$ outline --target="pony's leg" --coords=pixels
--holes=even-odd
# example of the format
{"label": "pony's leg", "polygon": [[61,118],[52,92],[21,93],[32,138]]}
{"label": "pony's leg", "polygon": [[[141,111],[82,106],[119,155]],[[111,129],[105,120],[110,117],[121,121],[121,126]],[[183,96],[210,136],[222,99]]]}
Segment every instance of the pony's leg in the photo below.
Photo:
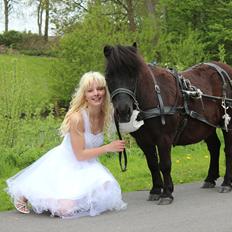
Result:
{"label": "pony's leg", "polygon": [[219,164],[220,148],[221,144],[216,132],[216,130],[215,129],[214,133],[209,136],[205,141],[207,145],[209,153],[210,153],[210,163],[207,177],[206,178],[202,187],[203,188],[211,188],[215,187],[217,178],[220,176],[219,173]]}
{"label": "pony's leg", "polygon": [[224,140],[225,144],[224,153],[225,151],[225,159],[226,169],[224,179],[222,184],[219,190],[219,192],[223,193],[228,192],[232,190],[232,184],[231,186],[232,178],[232,131],[226,132],[227,131],[223,131]]}
{"label": "pony's leg", "polygon": [[161,192],[163,187],[163,183],[159,167],[158,158],[156,150],[156,147],[152,146],[141,146],[141,148],[143,151],[145,155],[148,166],[151,173],[153,185],[148,198],[147,200],[149,201],[153,201],[161,199],[160,198]]}
{"label": "pony's leg", "polygon": [[172,193],[174,189],[173,183],[171,175],[171,144],[166,141],[170,141],[167,139],[168,140],[163,140],[158,147],[159,156],[160,160],[159,166],[163,176],[163,181],[164,185],[163,190],[159,203],[161,205],[166,205],[172,203],[173,199],[174,199]]}

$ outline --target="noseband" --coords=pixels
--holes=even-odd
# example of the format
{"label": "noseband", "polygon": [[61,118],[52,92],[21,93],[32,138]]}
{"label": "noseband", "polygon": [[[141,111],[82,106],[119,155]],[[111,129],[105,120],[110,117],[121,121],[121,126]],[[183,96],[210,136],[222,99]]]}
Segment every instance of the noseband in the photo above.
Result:
{"label": "noseband", "polygon": [[139,104],[136,98],[136,92],[137,84],[137,80],[136,83],[134,91],[132,91],[126,88],[118,88],[114,90],[111,94],[111,99],[112,101],[114,97],[119,94],[124,93],[128,95],[132,98],[137,110],[139,110],[140,112],[139,105]]}

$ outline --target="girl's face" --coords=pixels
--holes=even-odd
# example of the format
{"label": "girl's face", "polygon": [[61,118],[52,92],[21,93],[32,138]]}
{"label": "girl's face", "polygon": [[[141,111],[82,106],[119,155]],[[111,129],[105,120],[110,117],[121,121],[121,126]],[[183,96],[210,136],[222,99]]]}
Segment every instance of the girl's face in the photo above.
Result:
{"label": "girl's face", "polygon": [[94,83],[86,90],[85,94],[86,100],[89,106],[98,106],[103,104],[104,102],[106,91],[105,92],[105,87],[100,87],[96,82],[92,82]]}

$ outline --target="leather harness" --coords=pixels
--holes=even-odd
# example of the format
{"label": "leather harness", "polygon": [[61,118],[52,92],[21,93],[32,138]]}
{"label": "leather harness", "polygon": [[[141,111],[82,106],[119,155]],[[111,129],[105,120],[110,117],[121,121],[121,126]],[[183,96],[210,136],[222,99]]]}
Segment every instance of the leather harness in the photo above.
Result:
{"label": "leather harness", "polygon": [[[189,101],[190,97],[193,98],[200,99],[202,103],[202,107],[204,108],[204,105],[202,101],[202,97],[217,100],[221,100],[224,105],[224,108],[232,107],[232,100],[226,96],[227,82],[229,83],[231,90],[232,88],[232,81],[230,77],[226,71],[219,66],[213,63],[201,63],[194,66],[189,69],[193,69],[198,66],[202,64],[208,65],[217,71],[222,81],[222,97],[217,96],[213,96],[202,93],[200,89],[198,89],[194,86],[192,86],[189,80],[184,78],[181,74],[172,69],[166,69],[175,78],[178,92],[178,89],[181,93],[184,101],[182,106],[177,106],[177,97],[174,106],[165,106],[162,98],[160,88],[156,81],[155,77],[152,71],[154,67],[152,64],[148,64],[149,68],[149,72],[152,78],[154,84],[154,88],[158,101],[158,106],[144,111],[139,108],[139,104],[136,98],[136,92],[137,82],[134,91],[124,88],[119,88],[115,90],[111,93],[111,100],[117,95],[121,93],[125,93],[129,95],[133,99],[136,109],[139,110],[138,120],[144,120],[157,117],[160,117],[162,125],[165,125],[165,115],[173,115],[178,112],[184,116],[177,129],[174,140],[174,145],[177,143],[183,131],[187,124],[189,117],[200,121],[212,127],[216,128],[220,128],[227,131],[232,129],[228,129],[225,125],[215,125],[210,122],[203,116],[197,112],[189,109]],[[121,159],[121,153],[119,154],[119,158],[120,164],[122,171],[126,171],[127,160],[126,153],[124,149],[124,167],[122,166]],[[121,140],[121,136],[117,120],[115,120],[117,131]]]}

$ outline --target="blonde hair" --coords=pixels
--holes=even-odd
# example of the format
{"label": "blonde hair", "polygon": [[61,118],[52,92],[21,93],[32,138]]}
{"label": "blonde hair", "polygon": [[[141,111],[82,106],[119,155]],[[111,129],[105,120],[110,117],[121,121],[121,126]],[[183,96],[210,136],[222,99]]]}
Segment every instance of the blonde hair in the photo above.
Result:
{"label": "blonde hair", "polygon": [[110,99],[110,95],[107,87],[105,77],[100,73],[91,71],[86,73],[81,77],[79,84],[79,87],[77,87],[72,97],[72,98],[68,112],[67,112],[59,130],[61,135],[62,136],[63,136],[69,131],[70,127],[70,118],[73,113],[78,112],[82,110],[87,108],[87,102],[85,96],[87,89],[94,83],[92,82],[96,82],[99,87],[104,87],[105,89],[105,95],[104,102],[102,106],[102,111],[104,119],[104,129],[109,126],[110,123],[112,119],[112,112],[113,108]]}

